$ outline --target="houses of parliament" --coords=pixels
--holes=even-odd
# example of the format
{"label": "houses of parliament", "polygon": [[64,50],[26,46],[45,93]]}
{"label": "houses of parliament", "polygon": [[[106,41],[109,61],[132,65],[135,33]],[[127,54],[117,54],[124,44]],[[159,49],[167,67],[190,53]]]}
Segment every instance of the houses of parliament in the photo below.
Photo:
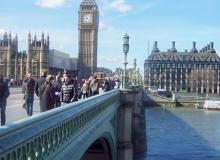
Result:
{"label": "houses of parliament", "polygon": [[4,38],[0,40],[0,73],[3,73],[4,77],[8,78],[9,79],[24,79],[24,78],[28,72],[32,73],[33,77],[37,78],[44,69],[48,70],[49,68],[48,64],[49,48],[49,37],[48,35],[45,39],[43,32],[40,40],[36,39],[36,34],[32,40],[31,35],[29,32],[28,39],[28,47],[27,51],[21,52],[18,51],[18,36],[12,37],[10,32],[9,34],[5,33],[3,37]]}

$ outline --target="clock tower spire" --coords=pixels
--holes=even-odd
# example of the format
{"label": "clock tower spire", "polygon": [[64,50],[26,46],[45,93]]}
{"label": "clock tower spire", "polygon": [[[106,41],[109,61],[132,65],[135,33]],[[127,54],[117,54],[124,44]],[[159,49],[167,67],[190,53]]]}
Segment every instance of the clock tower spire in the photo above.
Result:
{"label": "clock tower spire", "polygon": [[97,51],[98,33],[99,17],[99,13],[97,5],[95,1],[96,0],[82,0],[82,1],[80,5],[78,17],[78,63],[77,67],[78,69],[78,74],[80,78],[88,78],[97,71]]}

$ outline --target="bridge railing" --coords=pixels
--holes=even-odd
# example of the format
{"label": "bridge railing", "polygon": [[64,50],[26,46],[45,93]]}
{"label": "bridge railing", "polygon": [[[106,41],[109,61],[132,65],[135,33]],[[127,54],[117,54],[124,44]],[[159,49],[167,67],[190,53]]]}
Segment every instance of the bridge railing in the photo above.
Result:
{"label": "bridge railing", "polygon": [[77,102],[60,107],[46,112],[29,117],[23,120],[18,121],[0,128],[0,160],[24,160],[47,159],[51,159],[68,144],[68,140],[76,137],[85,127],[90,125],[98,117],[110,107],[115,104],[119,105],[120,101],[120,90],[115,90],[110,92],[106,93]]}

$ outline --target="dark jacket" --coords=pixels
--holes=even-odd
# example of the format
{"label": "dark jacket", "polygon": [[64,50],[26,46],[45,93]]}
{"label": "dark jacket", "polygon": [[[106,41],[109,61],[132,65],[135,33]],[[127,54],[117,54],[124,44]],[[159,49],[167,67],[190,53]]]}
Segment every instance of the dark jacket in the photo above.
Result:
{"label": "dark jacket", "polygon": [[[53,85],[55,92],[57,92],[61,93],[62,83],[62,81],[55,81]],[[60,100],[60,96],[56,95],[56,100],[59,101]]]}
{"label": "dark jacket", "polygon": [[2,102],[6,101],[6,100],[9,96],[10,94],[8,86],[5,82],[0,82],[0,101]]}
{"label": "dark jacket", "polygon": [[26,79],[23,83],[23,92],[25,96],[30,96],[34,97],[34,93],[35,83],[34,79]]}
{"label": "dark jacket", "polygon": [[35,91],[36,95],[41,97],[42,93],[41,92],[41,88],[44,83],[46,80],[46,76],[42,76],[38,79],[37,80],[35,84]]}
{"label": "dark jacket", "polygon": [[107,92],[111,90],[111,88],[109,80],[106,79],[104,82],[104,91]]}
{"label": "dark jacket", "polygon": [[54,88],[52,84],[50,84],[44,83],[46,84],[42,84],[45,85],[45,88],[43,92],[42,93],[43,110],[44,111],[46,111],[54,108],[55,100],[55,92]]}
{"label": "dark jacket", "polygon": [[77,101],[77,95],[78,95],[77,91],[78,87],[76,83],[72,80],[68,83],[64,83],[62,86],[61,91],[61,101],[65,103],[69,103],[75,101]]}

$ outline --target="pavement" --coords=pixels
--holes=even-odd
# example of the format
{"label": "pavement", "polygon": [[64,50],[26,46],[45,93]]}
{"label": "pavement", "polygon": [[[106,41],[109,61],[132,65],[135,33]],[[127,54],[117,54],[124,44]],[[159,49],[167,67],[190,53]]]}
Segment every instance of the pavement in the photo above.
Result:
{"label": "pavement", "polygon": [[[24,95],[22,93],[22,89],[20,88],[10,88],[10,95],[8,99],[7,98],[6,115],[6,124],[12,123],[18,120],[20,120],[28,117],[26,111],[22,106],[24,103],[24,98],[23,100]],[[35,94],[34,101],[33,110],[33,114],[39,114],[40,112],[39,99]],[[103,93],[103,90],[100,89],[100,94]]]}
{"label": "pavement", "polygon": [[[21,88],[10,88],[10,95],[8,99],[7,98],[6,115],[6,124],[14,122],[14,121],[23,119],[27,117],[28,117],[26,111],[22,106],[24,103],[23,95],[22,92]],[[39,99],[36,95],[34,98],[33,114],[37,114],[40,113],[39,100]]]}

